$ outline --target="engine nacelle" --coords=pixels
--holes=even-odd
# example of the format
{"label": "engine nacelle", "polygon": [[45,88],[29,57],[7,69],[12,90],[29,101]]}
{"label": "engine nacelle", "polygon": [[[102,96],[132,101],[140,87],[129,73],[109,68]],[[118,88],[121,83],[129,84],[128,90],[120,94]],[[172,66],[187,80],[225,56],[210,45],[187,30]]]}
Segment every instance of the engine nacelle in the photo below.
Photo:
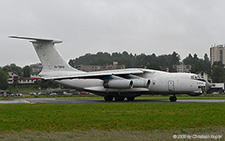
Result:
{"label": "engine nacelle", "polygon": [[133,87],[138,88],[148,88],[150,85],[150,80],[146,79],[132,79],[133,83]]}
{"label": "engine nacelle", "polygon": [[133,88],[133,81],[131,80],[121,79],[117,79],[119,80],[108,80],[104,81],[103,86],[106,88],[123,89],[126,89]]}

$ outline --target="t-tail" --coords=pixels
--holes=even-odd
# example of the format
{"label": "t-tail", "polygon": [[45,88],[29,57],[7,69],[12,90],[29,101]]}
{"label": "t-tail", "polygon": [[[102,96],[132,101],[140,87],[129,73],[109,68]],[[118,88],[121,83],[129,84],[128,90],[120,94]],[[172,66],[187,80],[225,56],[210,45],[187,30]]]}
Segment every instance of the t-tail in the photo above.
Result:
{"label": "t-tail", "polygon": [[62,41],[55,40],[49,39],[32,38],[28,37],[14,36],[8,36],[11,38],[26,39],[31,41],[41,62],[43,69],[40,75],[43,74],[43,75],[47,73],[48,75],[49,73],[54,71],[55,73],[63,71],[63,72],[68,71],[75,71],[80,72],[80,71],[75,69],[68,64],[66,62],[58,51],[56,50],[54,45],[57,43],[61,43]]}

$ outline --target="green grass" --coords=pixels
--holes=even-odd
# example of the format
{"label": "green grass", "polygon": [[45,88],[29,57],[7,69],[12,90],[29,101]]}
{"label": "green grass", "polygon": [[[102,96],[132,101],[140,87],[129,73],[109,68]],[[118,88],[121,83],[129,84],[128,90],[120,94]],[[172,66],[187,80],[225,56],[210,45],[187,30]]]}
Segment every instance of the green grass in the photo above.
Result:
{"label": "green grass", "polygon": [[211,128],[225,127],[225,103],[81,103],[75,104],[0,104],[0,132],[14,131],[18,132],[26,130],[36,131],[55,132],[60,132],[76,130],[86,131],[91,129],[98,130],[104,130],[108,131],[113,130],[138,131],[171,130],[192,129],[213,127]]}
{"label": "green grass", "polygon": [[39,91],[38,86],[34,85],[20,85],[14,86],[16,85],[10,85],[8,89],[11,93],[20,93],[27,94],[31,92],[39,92],[40,90]]}

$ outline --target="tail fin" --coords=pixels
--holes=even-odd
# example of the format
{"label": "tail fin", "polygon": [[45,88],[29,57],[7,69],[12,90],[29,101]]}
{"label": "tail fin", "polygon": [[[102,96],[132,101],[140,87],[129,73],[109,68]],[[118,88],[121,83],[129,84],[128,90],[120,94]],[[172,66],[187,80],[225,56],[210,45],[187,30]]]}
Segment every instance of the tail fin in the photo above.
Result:
{"label": "tail fin", "polygon": [[43,66],[43,68],[42,72],[57,71],[78,71],[67,64],[61,55],[55,48],[54,44],[63,42],[61,41],[60,41],[48,39],[33,38],[27,37],[9,36],[10,38],[27,39],[31,41],[41,62]]}

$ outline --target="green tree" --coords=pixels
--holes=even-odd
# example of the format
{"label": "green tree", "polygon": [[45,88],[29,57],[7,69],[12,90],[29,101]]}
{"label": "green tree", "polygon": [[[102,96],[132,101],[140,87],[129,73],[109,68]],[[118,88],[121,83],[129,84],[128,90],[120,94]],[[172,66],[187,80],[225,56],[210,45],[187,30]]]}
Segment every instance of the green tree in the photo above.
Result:
{"label": "green tree", "polygon": [[6,90],[8,87],[8,77],[7,73],[5,73],[0,67],[0,89],[2,90]]}
{"label": "green tree", "polygon": [[213,69],[212,74],[212,78],[213,82],[220,83],[224,83],[225,81],[225,72],[223,67],[219,66],[214,66]]}
{"label": "green tree", "polygon": [[184,60],[183,58],[183,63],[186,65],[192,65],[194,63],[193,58],[191,54],[189,54],[188,57],[187,56]]}
{"label": "green tree", "polygon": [[207,54],[205,52],[204,58],[204,62],[203,60],[204,64],[204,68],[205,72],[209,74],[210,76],[211,74],[211,63],[209,58]]}
{"label": "green tree", "polygon": [[216,61],[214,62],[212,67],[214,68],[215,67],[224,67],[224,66],[221,61]]}
{"label": "green tree", "polygon": [[23,77],[30,77],[30,74],[31,70],[30,66],[26,66],[22,69],[23,73]]}
{"label": "green tree", "polygon": [[180,55],[174,51],[172,55],[169,56],[171,56],[170,63],[172,65],[176,65],[180,64]]}
{"label": "green tree", "polygon": [[5,72],[10,71],[14,71],[18,73],[19,74],[23,73],[22,72],[22,68],[13,63],[9,65],[3,67],[3,69]]}
{"label": "green tree", "polygon": [[196,53],[195,55],[194,53],[194,57],[191,56],[193,55],[189,54],[188,57],[187,56],[184,60],[183,58],[183,63],[186,65],[191,65],[192,67],[191,72],[196,73],[202,71],[206,72],[207,74],[211,74],[211,67],[209,59],[207,54],[205,54],[204,59],[203,61],[203,59],[199,59]]}
{"label": "green tree", "polygon": [[160,65],[155,62],[152,62],[147,65],[147,69],[161,70]]}

